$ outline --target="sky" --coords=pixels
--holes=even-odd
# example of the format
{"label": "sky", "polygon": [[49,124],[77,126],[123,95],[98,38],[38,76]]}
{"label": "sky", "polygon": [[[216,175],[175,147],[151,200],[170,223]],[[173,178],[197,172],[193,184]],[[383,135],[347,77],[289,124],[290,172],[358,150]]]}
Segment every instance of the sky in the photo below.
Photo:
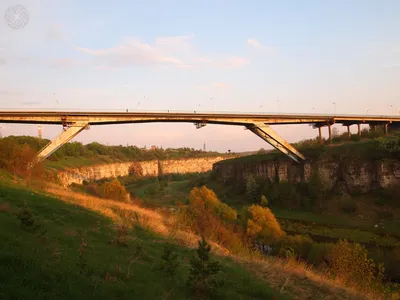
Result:
{"label": "sky", "polygon": [[[99,110],[134,111],[215,111],[270,113],[400,114],[400,0],[296,1],[232,1],[154,1],[0,0],[0,16],[12,5],[22,5],[29,13],[29,22],[21,29],[12,29],[4,18],[0,19],[0,110],[11,109]],[[94,126],[74,138],[84,143],[95,141],[107,144],[202,148],[205,141],[208,150],[228,151],[246,151],[269,147],[265,142],[242,127],[211,125],[196,130],[193,124],[154,124]],[[281,136],[291,142],[317,136],[316,130],[307,125],[273,126]],[[37,135],[37,125],[0,125],[1,135]],[[61,126],[44,126],[43,133],[46,138],[54,138],[61,130]]]}

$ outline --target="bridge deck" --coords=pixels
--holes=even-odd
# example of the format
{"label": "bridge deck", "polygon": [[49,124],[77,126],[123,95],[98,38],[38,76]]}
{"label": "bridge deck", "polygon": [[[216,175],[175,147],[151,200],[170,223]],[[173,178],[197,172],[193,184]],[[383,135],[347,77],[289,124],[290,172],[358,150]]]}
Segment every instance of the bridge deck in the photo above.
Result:
{"label": "bridge deck", "polygon": [[321,124],[319,125],[339,123],[346,125],[365,123],[368,124],[391,123],[396,123],[400,124],[400,116],[357,115],[332,115],[310,114],[251,114],[235,113],[173,112],[101,112],[61,111],[0,111],[0,123],[20,123],[43,124],[63,124],[64,121],[71,123],[81,121],[88,121],[91,125],[156,122],[186,122],[216,124],[239,125],[243,125],[255,123],[274,124]]}

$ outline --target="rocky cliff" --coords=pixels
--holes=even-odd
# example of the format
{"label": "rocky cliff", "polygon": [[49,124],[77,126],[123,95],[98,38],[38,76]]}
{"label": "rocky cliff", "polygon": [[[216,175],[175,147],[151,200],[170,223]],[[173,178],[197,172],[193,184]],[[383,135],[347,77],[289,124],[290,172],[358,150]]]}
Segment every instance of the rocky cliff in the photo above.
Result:
{"label": "rocky cliff", "polygon": [[224,182],[243,182],[248,174],[252,174],[256,176],[262,177],[271,182],[279,182],[284,181],[296,183],[299,182],[308,182],[314,174],[317,175],[324,189],[328,191],[333,190],[350,193],[350,195],[363,194],[379,188],[386,188],[394,186],[400,186],[400,159],[384,159],[386,160],[368,161],[351,160],[335,161],[325,160],[309,161],[299,164],[285,160],[276,161],[242,162],[233,160],[215,164],[213,168],[215,172],[217,180]]}
{"label": "rocky cliff", "polygon": [[182,174],[189,173],[206,172],[212,170],[213,164],[219,161],[226,159],[226,157],[220,156],[218,157],[197,158],[173,160],[158,160],[134,162],[114,163],[80,167],[67,169],[58,173],[57,176],[59,180],[64,186],[68,186],[73,183],[82,184],[83,181],[93,181],[108,178],[112,178],[129,175],[146,176],[154,177],[163,174],[168,174],[177,173]]}

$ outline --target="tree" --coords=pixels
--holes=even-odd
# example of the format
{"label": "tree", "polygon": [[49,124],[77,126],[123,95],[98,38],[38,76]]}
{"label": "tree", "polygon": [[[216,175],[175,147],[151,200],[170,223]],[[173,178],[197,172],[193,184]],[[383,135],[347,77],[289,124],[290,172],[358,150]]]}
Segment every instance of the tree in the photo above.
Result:
{"label": "tree", "polygon": [[250,202],[254,202],[253,203],[258,201],[260,193],[259,190],[259,186],[255,179],[253,175],[248,175],[246,181],[246,192],[247,198]]}
{"label": "tree", "polygon": [[270,243],[275,242],[285,236],[285,232],[281,228],[274,215],[269,208],[264,208],[258,205],[253,205],[248,208],[249,218],[247,222],[247,234],[251,237],[261,240],[266,243]]}
{"label": "tree", "polygon": [[117,178],[116,178],[109,182],[105,182],[103,188],[104,193],[104,197],[107,198],[116,200],[121,201],[127,201],[129,196],[129,195],[125,188],[120,182]]}
{"label": "tree", "polygon": [[172,245],[168,244],[164,246],[164,252],[161,258],[162,260],[161,265],[161,269],[166,275],[170,276],[174,276],[177,268],[179,265],[178,256],[173,250],[173,249]]}
{"label": "tree", "polygon": [[216,195],[213,190],[209,189],[205,186],[199,187],[201,188],[196,187],[191,190],[189,197],[189,206],[193,212],[194,212],[198,215],[204,214],[204,211],[209,211],[220,217],[224,220],[236,220],[237,216],[237,212],[226,204],[221,202]]}
{"label": "tree", "polygon": [[221,271],[221,267],[218,261],[212,261],[210,258],[210,253],[211,247],[206,241],[204,237],[202,237],[202,240],[198,242],[197,257],[195,256],[190,259],[190,270],[188,280],[188,284],[193,291],[199,296],[205,298],[210,296],[215,293],[217,288],[222,285],[222,281],[215,279],[216,275]]}

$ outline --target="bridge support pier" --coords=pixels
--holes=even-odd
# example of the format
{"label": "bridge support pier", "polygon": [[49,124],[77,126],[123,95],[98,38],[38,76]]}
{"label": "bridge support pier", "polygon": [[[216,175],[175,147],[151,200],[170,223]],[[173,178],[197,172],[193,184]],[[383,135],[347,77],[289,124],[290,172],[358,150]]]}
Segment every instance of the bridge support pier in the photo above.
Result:
{"label": "bridge support pier", "polygon": [[350,127],[351,126],[347,125],[347,134],[350,139],[351,136]]}
{"label": "bridge support pier", "polygon": [[322,131],[321,127],[318,127],[319,135],[319,143],[322,144]]}
{"label": "bridge support pier", "polygon": [[385,135],[388,135],[388,124],[386,124],[388,123],[384,124],[384,127]]}
{"label": "bridge support pier", "polygon": [[358,128],[358,131],[357,133],[360,137],[361,135],[361,129],[360,124],[357,124]]}
{"label": "bridge support pier", "polygon": [[303,155],[299,152],[291,145],[276,133],[272,128],[267,125],[263,123],[256,123],[245,126],[255,134],[267,142],[275,148],[288,156],[295,161],[298,162],[305,159]]}
{"label": "bridge support pier", "polygon": [[42,149],[40,151],[37,156],[36,161],[33,163],[38,163],[44,160],[58,149],[77,135],[84,129],[88,128],[89,123],[84,121],[80,121],[71,124],[62,131],[63,132]]}
{"label": "bridge support pier", "polygon": [[332,131],[331,124],[328,124],[329,139],[329,143],[332,144]]}

